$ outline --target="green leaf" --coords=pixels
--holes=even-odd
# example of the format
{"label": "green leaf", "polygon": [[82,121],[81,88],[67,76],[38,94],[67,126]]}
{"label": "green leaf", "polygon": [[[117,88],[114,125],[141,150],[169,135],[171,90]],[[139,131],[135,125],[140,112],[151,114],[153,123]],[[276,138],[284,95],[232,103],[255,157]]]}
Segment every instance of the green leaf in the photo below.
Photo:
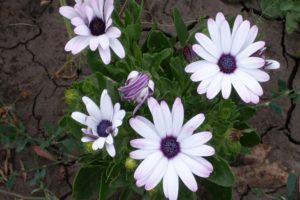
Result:
{"label": "green leaf", "polygon": [[298,23],[300,20],[300,13],[287,13],[286,18],[286,29],[289,34],[295,31],[295,29],[296,31],[298,27]]}
{"label": "green leaf", "polygon": [[109,189],[108,187],[108,183],[105,182],[106,179],[104,171],[101,175],[100,181],[99,194],[99,200],[105,200],[106,198],[107,193]]}
{"label": "green leaf", "polygon": [[282,17],[283,14],[281,10],[280,9],[280,0],[271,0],[273,1],[267,0],[261,0],[260,3],[261,8],[263,13],[268,16],[274,18],[278,17]]}
{"label": "green leaf", "polygon": [[280,10],[285,11],[292,10],[294,6],[294,2],[290,0],[285,0],[281,2],[280,5]]}
{"label": "green leaf", "polygon": [[243,132],[243,136],[240,138],[240,142],[243,146],[248,147],[252,147],[260,143],[261,140],[258,134],[254,131],[249,131],[251,132]]}
{"label": "green leaf", "polygon": [[73,192],[73,198],[77,200],[82,200],[82,199],[86,200],[91,199],[94,195],[99,193],[99,189],[101,184],[101,167],[97,166],[90,166],[88,167],[82,167],[77,174],[74,181]]}
{"label": "green leaf", "polygon": [[239,111],[240,111],[239,121],[242,122],[249,120],[249,119],[255,115],[256,111],[253,107],[246,106],[242,107]]}
{"label": "green leaf", "polygon": [[230,167],[226,160],[218,156],[214,156],[216,157],[212,157],[210,160],[214,168],[214,170],[210,177],[209,176],[208,180],[218,185],[225,187],[232,187],[234,184],[234,179],[235,179]]}
{"label": "green leaf", "polygon": [[131,40],[135,41],[139,41],[141,33],[142,30],[141,25],[140,23],[136,24],[129,24],[125,29],[125,31],[128,36],[130,40],[131,42]]}
{"label": "green leaf", "polygon": [[223,187],[221,186],[208,181],[204,181],[203,184],[207,190],[207,199],[212,200],[231,200],[232,198],[232,188],[230,187]]}
{"label": "green leaf", "polygon": [[298,176],[295,176],[297,175],[290,173],[292,174],[289,174],[287,182],[287,186],[286,187],[288,200],[292,200],[296,199],[297,185]]}
{"label": "green leaf", "polygon": [[189,37],[189,34],[186,26],[179,12],[176,8],[174,8],[173,13],[173,18],[177,34],[179,40],[182,47],[184,47]]}
{"label": "green leaf", "polygon": [[159,31],[153,30],[151,31],[150,31],[148,36],[147,43],[147,48],[148,48],[150,52],[159,52],[167,48],[171,48],[172,47],[170,42],[168,38],[161,32]]}

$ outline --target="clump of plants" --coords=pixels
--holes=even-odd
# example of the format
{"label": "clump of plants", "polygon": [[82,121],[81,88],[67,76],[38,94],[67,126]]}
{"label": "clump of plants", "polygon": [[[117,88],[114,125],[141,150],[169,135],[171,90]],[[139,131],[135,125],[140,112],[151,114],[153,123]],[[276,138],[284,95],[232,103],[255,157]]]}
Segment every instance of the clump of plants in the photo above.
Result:
{"label": "clump of plants", "polygon": [[227,21],[222,12],[209,19],[205,25],[201,24],[193,31],[188,30],[178,11],[174,9],[173,20],[177,35],[172,37],[159,30],[154,22],[150,31],[143,34],[141,18],[143,5],[130,0],[120,13],[116,12],[117,5],[111,0],[91,0],[89,1],[77,1],[74,7],[64,6],[60,8],[60,13],[70,21],[74,28],[75,36],[66,44],[65,49],[73,54],[81,53],[86,49],[87,62],[93,73],[81,81],[74,83],[65,96],[68,107],[68,111],[60,124],[69,134],[83,142],[83,148],[80,157],[81,166],[75,179],[73,189],[73,198],[78,199],[88,199],[96,195],[101,199],[106,199],[115,195],[122,199],[137,196],[154,199],[187,199],[196,198],[196,192],[201,187],[211,199],[231,199],[231,192],[234,185],[234,176],[229,166],[235,159],[237,155],[249,152],[250,148],[261,141],[255,130],[246,123],[255,113],[254,104],[258,103],[264,91],[259,83],[270,80],[267,70],[279,68],[279,62],[267,59],[264,54],[266,49],[264,41],[257,41],[258,27],[239,15],[232,21]]}

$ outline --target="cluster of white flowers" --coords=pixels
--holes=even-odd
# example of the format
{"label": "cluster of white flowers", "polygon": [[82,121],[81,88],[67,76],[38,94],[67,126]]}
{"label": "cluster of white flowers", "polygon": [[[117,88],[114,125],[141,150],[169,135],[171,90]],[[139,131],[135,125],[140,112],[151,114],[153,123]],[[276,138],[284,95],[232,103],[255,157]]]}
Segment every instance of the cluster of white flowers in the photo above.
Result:
{"label": "cluster of white flowers", "polygon": [[[130,153],[130,157],[137,160],[143,160],[137,168],[134,174],[138,188],[144,186],[146,190],[151,190],[162,181],[165,196],[171,200],[178,199],[179,178],[194,193],[198,188],[194,175],[204,178],[208,178],[213,171],[213,165],[203,157],[212,156],[215,152],[214,148],[205,144],[213,137],[211,132],[195,132],[205,119],[204,114],[198,114],[184,124],[184,107],[179,97],[175,100],[171,110],[165,101],[159,102],[152,97],[154,90],[154,83],[147,74],[134,71],[129,76],[124,86],[119,89],[122,99],[139,104],[138,108],[146,101],[153,118],[153,123],[142,116],[135,116],[129,120],[130,127],[143,138],[135,139],[130,142],[131,146],[138,149]],[[190,79],[195,82],[200,82],[197,91],[200,95],[206,93],[207,99],[213,99],[221,92],[224,99],[228,99],[233,87],[244,102],[249,103],[258,103],[263,90],[259,83],[268,81],[270,77],[264,70],[279,68],[279,62],[272,60],[267,60],[263,55],[265,48],[265,41],[255,41],[258,31],[257,25],[251,26],[249,21],[243,19],[239,14],[236,18],[232,29],[222,13],[218,13],[215,20],[209,18],[207,24],[210,38],[202,33],[196,33],[195,38],[199,44],[194,44],[192,48],[195,53],[203,59],[186,65],[185,71],[192,74]],[[112,25],[111,15],[114,9],[113,0],[77,0],[75,7],[64,6],[60,8],[60,13],[70,20],[75,27],[74,32],[78,35],[67,43],[65,49],[75,54],[89,46],[92,51],[98,49],[103,62],[107,65],[111,60],[110,48],[121,58],[125,57],[124,49],[117,38],[121,35],[120,30]],[[120,109],[120,104],[116,103],[113,107],[112,100],[105,89],[101,96],[99,108],[88,96],[82,98],[87,110],[88,115],[78,112],[72,112],[72,118],[85,126],[82,130],[83,134],[82,142],[93,142],[92,146],[93,150],[101,149],[105,146],[107,151],[113,158],[116,154],[113,137],[116,136],[125,116],[125,111]]]}
{"label": "cluster of white flowers", "polygon": [[73,38],[66,44],[65,49],[67,51],[71,51],[73,55],[80,52],[89,46],[92,51],[98,50],[101,58],[104,63],[108,65],[111,61],[111,55],[110,48],[115,52],[118,57],[123,58],[125,57],[125,52],[123,46],[117,38],[121,37],[121,32],[118,28],[113,26],[111,16],[114,9],[113,0],[76,0],[76,3],[74,7],[66,6],[61,7],[59,11],[63,16],[71,20],[71,24],[75,26],[74,31],[77,36]]}

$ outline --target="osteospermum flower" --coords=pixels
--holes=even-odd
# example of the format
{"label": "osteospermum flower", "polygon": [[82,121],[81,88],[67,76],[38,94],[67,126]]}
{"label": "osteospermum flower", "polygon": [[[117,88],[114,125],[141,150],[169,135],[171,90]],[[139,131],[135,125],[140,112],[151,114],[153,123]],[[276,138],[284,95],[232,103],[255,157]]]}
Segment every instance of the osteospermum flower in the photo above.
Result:
{"label": "osteospermum flower", "polygon": [[74,31],[77,36],[73,38],[66,44],[65,49],[67,51],[71,51],[73,55],[80,52],[88,46],[93,51],[98,50],[101,58],[104,64],[109,64],[111,60],[111,55],[110,48],[115,52],[118,57],[123,58],[125,57],[125,52],[123,46],[117,38],[120,38],[121,32],[118,28],[113,26],[112,23],[111,15],[114,9],[113,0],[76,0],[75,8],[68,6],[62,6],[59,11],[61,15],[71,20],[71,22],[75,27]]}
{"label": "osteospermum flower", "polygon": [[145,186],[145,190],[152,190],[163,178],[163,189],[165,196],[171,200],[177,199],[179,184],[178,176],[182,181],[191,191],[195,192],[198,188],[197,183],[193,174],[205,178],[209,177],[213,170],[213,165],[202,157],[211,156],[216,152],[213,147],[204,144],[212,138],[211,132],[201,132],[194,134],[193,133],[203,122],[205,118],[203,114],[198,114],[184,124],[184,109],[180,98],[176,98],[171,111],[164,100],[160,104],[152,97],[148,99],[148,106],[153,118],[153,123],[141,116],[130,119],[130,125],[143,138],[130,141],[131,146],[139,149],[130,153],[130,157],[134,159],[143,160],[135,171],[134,176],[138,187]]}
{"label": "osteospermum flower", "polygon": [[134,109],[133,114],[134,115],[137,111],[144,103],[147,99],[153,95],[154,91],[154,82],[151,80],[149,75],[147,74],[135,71],[132,71],[128,76],[127,81],[126,79],[125,85],[119,88],[119,91],[123,100],[130,101],[131,101],[138,104],[136,108]]}
{"label": "osteospermum flower", "polygon": [[81,129],[84,134],[81,140],[83,142],[92,142],[92,149],[95,150],[101,149],[105,146],[107,151],[110,156],[114,157],[116,153],[114,145],[113,135],[115,137],[118,133],[118,126],[122,125],[122,121],[125,115],[125,111],[120,109],[120,105],[121,104],[117,103],[113,106],[111,99],[107,92],[107,90],[103,90],[100,101],[100,108],[88,97],[83,97],[82,99],[86,107],[87,111],[89,115],[84,114],[80,112],[73,112],[71,116],[73,119],[88,127]]}
{"label": "osteospermum flower", "polygon": [[236,18],[232,29],[222,13],[218,13],[215,20],[211,19],[208,19],[208,29],[210,38],[201,33],[196,33],[195,37],[198,43],[193,45],[193,49],[203,60],[194,62],[188,65],[185,69],[185,72],[192,73],[191,80],[195,82],[201,81],[198,87],[197,91],[200,95],[206,93],[207,98],[212,99],[221,91],[224,99],[229,98],[233,86],[236,91],[243,101],[247,103],[251,102],[254,103],[259,103],[259,97],[263,94],[263,90],[259,82],[264,82],[268,81],[270,77],[263,69],[274,69],[279,68],[279,62],[272,60],[266,60],[261,54],[265,47],[265,42],[261,41],[254,42],[258,33],[258,29],[255,25],[251,27],[249,20],[243,20],[242,16],[238,15]]}

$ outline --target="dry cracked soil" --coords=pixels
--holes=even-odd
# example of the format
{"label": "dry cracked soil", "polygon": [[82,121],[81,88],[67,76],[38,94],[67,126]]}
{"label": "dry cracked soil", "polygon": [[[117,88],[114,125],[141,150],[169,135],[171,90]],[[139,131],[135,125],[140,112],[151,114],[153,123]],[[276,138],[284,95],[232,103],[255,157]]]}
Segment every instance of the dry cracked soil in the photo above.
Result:
{"label": "dry cracked soil", "polygon": [[[75,82],[91,72],[83,66],[81,70],[70,69],[70,71],[61,73],[61,69],[68,59],[68,55],[64,50],[64,46],[68,40],[68,36],[63,19],[58,13],[59,0],[52,0],[41,6],[41,0],[0,0],[0,97],[7,106],[16,102],[16,112],[32,135],[40,136],[43,132],[43,125],[47,123],[55,125],[63,114],[65,106],[64,101],[64,92],[74,80]],[[256,116],[251,120],[252,125],[257,129],[262,138],[262,144],[255,148],[250,156],[242,158],[240,164],[233,167],[238,181],[234,190],[234,199],[254,200],[259,199],[271,199],[277,195],[285,194],[285,188],[287,176],[291,172],[300,173],[300,106],[288,98],[284,98],[277,101],[284,111],[282,115],[278,115],[269,109],[265,108],[260,109]],[[267,56],[277,60],[281,63],[281,69],[271,72],[271,81],[263,85],[265,92],[262,102],[268,102],[273,92],[278,90],[278,80],[285,80],[289,89],[300,89],[299,55],[300,47],[300,33],[287,34],[285,30],[285,22],[281,19],[271,19],[261,13],[258,2],[254,0],[244,1],[234,3],[220,0],[145,0],[145,10],[143,27],[145,32],[149,30],[150,22],[154,20],[158,23],[158,28],[169,34],[174,34],[174,28],[172,24],[172,8],[177,7],[182,14],[184,21],[189,25],[189,29],[194,29],[194,22],[200,15],[210,17],[221,11],[226,15],[234,15],[241,13],[253,21],[259,22],[259,29],[268,47]],[[47,181],[50,190],[61,199],[71,199],[72,181],[77,165],[58,165],[49,168],[51,175]],[[18,179],[12,191],[18,194],[28,196],[32,189],[22,179]],[[15,160],[24,160],[29,159],[33,156],[33,152],[27,151],[21,154],[14,156],[16,168],[20,168]],[[0,193],[0,199],[21,199]],[[255,188],[260,188],[266,193],[262,196],[257,194]],[[25,92],[29,95],[24,98],[18,98]],[[0,189],[4,189],[4,185],[0,185]],[[40,162],[47,163],[46,159]],[[0,147],[1,152],[5,149]]]}

